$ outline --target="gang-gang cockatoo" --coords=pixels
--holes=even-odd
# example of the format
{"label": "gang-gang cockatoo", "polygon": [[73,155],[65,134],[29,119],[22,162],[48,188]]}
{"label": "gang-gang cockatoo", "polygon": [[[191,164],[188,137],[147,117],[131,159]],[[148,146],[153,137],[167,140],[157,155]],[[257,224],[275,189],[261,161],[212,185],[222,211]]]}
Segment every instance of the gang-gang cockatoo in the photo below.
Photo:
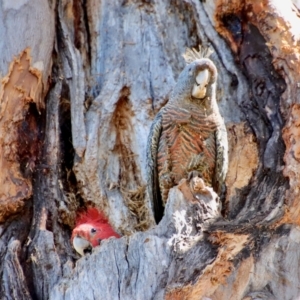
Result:
{"label": "gang-gang cockatoo", "polygon": [[178,184],[180,180],[194,174],[198,174],[204,181],[205,185],[211,186],[219,196],[224,189],[224,183],[228,167],[228,142],[225,124],[218,107],[216,96],[216,87],[218,71],[212,60],[208,58],[211,51],[202,50],[198,51],[188,49],[185,58],[188,64],[181,73],[168,102],[159,112],[156,116],[151,127],[148,140],[147,153],[148,192],[154,211],[157,223],[162,218],[163,208],[168,198],[169,190]]}

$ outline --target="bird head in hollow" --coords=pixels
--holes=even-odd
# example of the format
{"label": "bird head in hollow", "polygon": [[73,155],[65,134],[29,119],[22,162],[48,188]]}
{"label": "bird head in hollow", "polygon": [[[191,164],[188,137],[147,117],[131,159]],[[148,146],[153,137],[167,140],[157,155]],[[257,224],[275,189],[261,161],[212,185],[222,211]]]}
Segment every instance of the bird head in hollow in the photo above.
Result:
{"label": "bird head in hollow", "polygon": [[108,221],[104,214],[95,208],[89,207],[86,212],[79,214],[76,220],[76,225],[72,232],[71,242],[74,248],[79,254],[83,256],[86,252],[91,250],[91,248],[95,247],[101,244],[102,240],[112,237],[120,238],[120,235],[118,235]]}

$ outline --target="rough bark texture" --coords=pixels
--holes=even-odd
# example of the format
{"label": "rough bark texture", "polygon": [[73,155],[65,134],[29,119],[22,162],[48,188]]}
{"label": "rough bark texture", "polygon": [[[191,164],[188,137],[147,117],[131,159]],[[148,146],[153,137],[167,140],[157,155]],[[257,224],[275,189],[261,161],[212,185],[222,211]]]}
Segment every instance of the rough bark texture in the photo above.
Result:
{"label": "rough bark texture", "polygon": [[[300,25],[298,1],[266,0],[262,1],[132,0],[80,0],[76,1],[58,0],[3,0],[0,6],[1,85],[0,90],[0,258],[0,299],[299,299],[300,229],[299,182],[300,174],[299,115]],[[225,120],[229,138],[229,169],[226,180],[227,192],[222,204],[222,215],[217,195],[194,178],[190,181],[183,179],[178,186],[171,190],[162,221],[156,226],[146,190],[146,145],[149,129],[154,116],[167,101],[178,76],[184,66],[182,55],[187,47],[200,45],[212,47],[215,51],[211,58],[217,66],[219,74],[217,95],[220,111]],[[103,209],[116,230],[125,237],[105,241],[90,254],[80,258],[71,247],[70,238],[77,211],[89,205]]]}

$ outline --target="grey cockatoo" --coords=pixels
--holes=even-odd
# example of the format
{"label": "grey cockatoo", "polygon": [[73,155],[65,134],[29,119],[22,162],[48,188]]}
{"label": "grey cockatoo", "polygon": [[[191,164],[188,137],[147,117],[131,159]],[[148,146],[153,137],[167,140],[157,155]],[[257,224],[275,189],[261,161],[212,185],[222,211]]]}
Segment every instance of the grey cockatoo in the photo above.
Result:
{"label": "grey cockatoo", "polygon": [[216,193],[220,194],[228,168],[228,145],[226,128],[218,107],[216,99],[216,84],[218,72],[214,63],[208,57],[210,53],[188,49],[185,58],[188,64],[181,73],[168,102],[159,112],[156,116],[151,127],[148,141],[147,152],[148,174],[148,191],[153,205],[156,221],[161,220],[164,205],[167,200],[169,189],[178,184],[180,180],[195,172],[202,177],[206,185],[212,186]]}

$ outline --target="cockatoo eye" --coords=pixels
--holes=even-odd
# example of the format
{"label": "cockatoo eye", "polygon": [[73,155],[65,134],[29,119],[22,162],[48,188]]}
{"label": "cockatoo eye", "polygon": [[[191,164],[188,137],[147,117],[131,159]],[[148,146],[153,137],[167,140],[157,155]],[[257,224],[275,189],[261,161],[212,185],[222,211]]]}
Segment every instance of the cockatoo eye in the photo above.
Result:
{"label": "cockatoo eye", "polygon": [[92,228],[91,231],[92,234],[96,233],[97,230],[94,228]]}
{"label": "cockatoo eye", "polygon": [[[196,85],[199,86],[200,86],[201,83],[197,83],[196,81]],[[206,84],[205,83],[204,88],[207,88],[208,84]]]}

